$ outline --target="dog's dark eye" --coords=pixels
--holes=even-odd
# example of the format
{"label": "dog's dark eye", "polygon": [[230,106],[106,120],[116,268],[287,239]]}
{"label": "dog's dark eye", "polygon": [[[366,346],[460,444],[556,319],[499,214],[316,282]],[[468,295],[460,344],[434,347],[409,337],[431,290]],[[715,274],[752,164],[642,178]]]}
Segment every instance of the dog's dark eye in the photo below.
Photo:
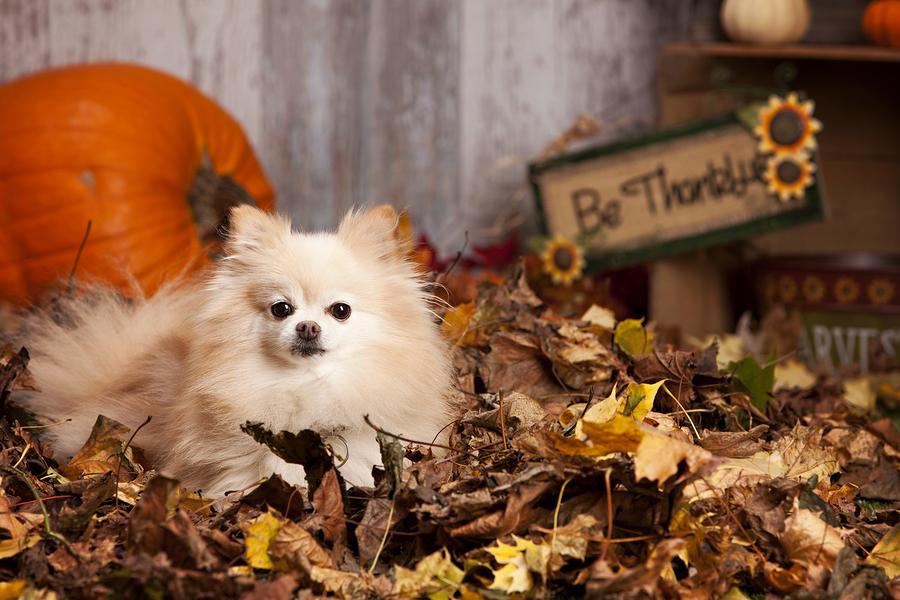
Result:
{"label": "dog's dark eye", "polygon": [[271,305],[270,309],[273,316],[279,319],[283,319],[293,314],[294,310],[293,306],[288,303],[283,301],[279,301]]}
{"label": "dog's dark eye", "polygon": [[335,303],[329,307],[329,312],[336,320],[343,321],[348,319],[351,313],[351,307],[345,303],[339,302]]}

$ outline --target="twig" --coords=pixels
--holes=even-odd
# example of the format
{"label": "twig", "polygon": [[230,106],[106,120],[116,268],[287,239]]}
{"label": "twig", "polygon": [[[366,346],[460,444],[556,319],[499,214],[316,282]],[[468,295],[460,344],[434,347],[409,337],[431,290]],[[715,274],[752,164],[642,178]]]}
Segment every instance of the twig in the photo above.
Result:
{"label": "twig", "polygon": [[457,253],[454,259],[450,265],[446,268],[436,277],[436,280],[441,277],[446,278],[453,271],[460,261],[468,245],[469,241],[469,233],[467,229],[464,233],[464,242],[462,247]]}
{"label": "twig", "polygon": [[387,519],[387,523],[384,530],[384,533],[371,565],[367,572],[373,573],[379,559],[381,553],[386,543],[387,538],[389,534],[392,523],[396,498],[391,503]]}
{"label": "twig", "polygon": [[445,462],[452,462],[457,459],[474,454],[475,452],[479,452],[488,448],[502,444],[502,440],[481,445],[464,452],[456,454],[443,458],[436,462],[436,464],[442,464]]}
{"label": "twig", "polygon": [[436,441],[440,436],[447,428],[459,423],[460,419],[455,419],[440,429],[435,435],[432,440],[431,444],[435,444]]}
{"label": "twig", "polygon": [[38,491],[25,473],[15,467],[10,467],[0,466],[0,468],[13,474],[29,488],[40,508],[44,521],[44,530],[47,536],[59,541],[75,559],[80,562],[84,559],[81,555],[64,536],[54,531],[51,526],[49,514]]}
{"label": "twig", "polygon": [[[228,493],[221,498],[210,499],[207,503],[189,512],[193,515],[197,514],[211,507],[217,503],[239,494],[242,494],[264,483],[269,478],[262,478],[245,487]],[[224,512],[222,516],[224,516]]]}
{"label": "twig", "polygon": [[587,400],[580,416],[579,419],[583,419],[591,404],[593,400],[594,392],[594,387],[590,386],[588,395]]}
{"label": "twig", "polygon": [[606,488],[607,512],[608,525],[607,528],[607,535],[602,546],[599,558],[600,562],[605,561],[609,546],[609,540],[611,540],[613,535],[613,525],[614,515],[612,502],[611,479],[611,468],[606,468],[604,477]]}
{"label": "twig", "polygon": [[553,523],[553,528],[551,540],[551,552],[553,552],[555,548],[556,535],[558,526],[558,518],[565,489],[572,479],[571,477],[565,480],[561,486],[554,512]]}
{"label": "twig", "polygon": [[73,265],[69,275],[67,286],[67,293],[71,295],[74,288],[75,275],[83,252],[90,234],[92,226],[92,221],[89,218],[83,238],[77,251]]}
{"label": "twig", "polygon": [[664,383],[662,387],[666,392],[676,403],[687,418],[695,435],[697,440],[700,441],[700,435],[695,425],[690,416],[682,404],[671,392]]}
{"label": "twig", "polygon": [[[629,537],[608,539],[604,536],[582,535],[578,536],[589,541],[602,542],[606,542],[607,541],[612,544],[619,543],[627,543],[657,539],[664,536],[660,534],[647,534],[645,535],[641,535]],[[548,528],[534,525],[532,529],[537,532],[547,534],[552,534],[553,530]],[[394,535],[399,535],[396,531]],[[626,528],[620,527],[621,530]]]}
{"label": "twig", "polygon": [[498,393],[499,413],[500,425],[504,450],[508,450],[508,443],[505,426],[505,422],[503,402],[503,392],[501,389]]}
{"label": "twig", "polygon": [[[74,498],[76,496],[64,494],[62,495],[58,495],[43,497],[41,500],[43,501]],[[33,504],[40,501],[38,500],[30,500],[28,501],[24,501],[11,505],[13,508],[30,504]]]}
{"label": "twig", "polygon": [[116,509],[118,509],[119,477],[123,458],[137,433],[152,420],[152,416],[148,416],[146,420],[134,430],[124,446],[123,447],[118,456],[119,459],[117,465],[115,476],[115,491],[114,504]]}
{"label": "twig", "polygon": [[381,433],[384,435],[390,436],[402,441],[419,445],[443,448],[449,450],[453,451],[456,449],[449,446],[433,442],[431,443],[413,439],[392,433],[372,423],[367,413],[364,417],[365,423],[377,432]]}

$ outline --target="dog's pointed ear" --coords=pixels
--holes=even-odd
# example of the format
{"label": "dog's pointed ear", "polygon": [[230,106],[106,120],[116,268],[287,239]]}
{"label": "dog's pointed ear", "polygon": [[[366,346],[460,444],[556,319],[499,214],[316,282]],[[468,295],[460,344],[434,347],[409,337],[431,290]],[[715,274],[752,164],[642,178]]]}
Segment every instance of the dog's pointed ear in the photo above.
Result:
{"label": "dog's pointed ear", "polygon": [[399,213],[390,205],[385,204],[363,211],[352,210],[343,218],[337,233],[347,244],[386,259],[403,259],[413,247],[410,222],[405,213]]}
{"label": "dog's pointed ear", "polygon": [[226,255],[235,256],[247,251],[254,251],[266,245],[271,245],[272,239],[280,239],[290,234],[291,228],[290,223],[285,219],[277,215],[268,213],[254,206],[243,204],[231,208],[226,225],[227,233],[226,241],[224,246]]}

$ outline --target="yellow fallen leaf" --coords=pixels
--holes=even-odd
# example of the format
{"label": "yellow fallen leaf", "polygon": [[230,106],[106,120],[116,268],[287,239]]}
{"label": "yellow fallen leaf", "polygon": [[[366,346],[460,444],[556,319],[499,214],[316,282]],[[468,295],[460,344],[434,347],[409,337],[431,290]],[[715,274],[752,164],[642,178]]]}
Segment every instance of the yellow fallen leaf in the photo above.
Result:
{"label": "yellow fallen leaf", "polygon": [[395,574],[393,592],[401,597],[419,597],[424,594],[432,600],[446,600],[452,597],[461,584],[465,574],[463,570],[454,565],[447,550],[443,549],[420,560],[414,570],[399,566],[395,567]]}
{"label": "yellow fallen leaf", "polygon": [[655,397],[659,389],[663,384],[665,380],[661,380],[652,384],[629,384],[625,391],[625,400],[622,411],[623,414],[632,416],[636,421],[641,422],[648,413],[652,410]]}
{"label": "yellow fallen leaf", "polygon": [[[621,398],[617,398],[617,383],[607,397],[589,407],[582,418],[576,423],[575,432],[575,437],[584,439],[586,425],[599,426],[611,422],[616,414],[630,417],[639,423],[651,412],[656,395],[665,380],[652,384],[629,384]],[[584,404],[580,404],[581,410],[583,410]],[[565,417],[567,421],[571,416],[571,412],[569,416]],[[563,416],[560,417],[562,424]]]}
{"label": "yellow fallen leaf", "polygon": [[612,310],[594,304],[581,316],[581,320],[585,321],[611,331],[615,328],[615,316]]}
{"label": "yellow fallen leaf", "polygon": [[268,553],[271,544],[284,524],[283,519],[270,511],[262,514],[247,525],[245,536],[245,559],[251,567],[259,569],[272,569],[274,565]]}
{"label": "yellow fallen leaf", "polygon": [[604,399],[591,406],[584,414],[580,422],[576,424],[575,436],[580,437],[583,435],[583,422],[586,422],[598,425],[608,422],[615,416],[619,406],[619,401],[617,397],[617,384],[614,384],[610,394]]}
{"label": "yellow fallen leaf", "polygon": [[652,350],[653,346],[653,333],[647,330],[643,325],[641,319],[625,319],[617,324],[615,329],[614,338],[615,343],[621,348],[624,353],[630,357],[646,354]]}
{"label": "yellow fallen leaf", "polygon": [[13,600],[19,597],[26,587],[26,580],[22,579],[18,579],[5,582],[0,582],[0,600]]}
{"label": "yellow fallen leaf", "polygon": [[475,340],[475,332],[469,331],[469,324],[476,310],[476,306],[474,302],[469,302],[458,305],[445,314],[441,328],[445,336],[451,343],[462,346]]}
{"label": "yellow fallen leaf", "polygon": [[798,361],[792,359],[775,365],[775,375],[774,390],[794,388],[806,389],[811,387],[815,384],[816,378],[810,370],[804,365]]}
{"label": "yellow fallen leaf", "polygon": [[520,592],[526,592],[532,589],[533,585],[533,580],[524,556],[520,554],[518,554],[501,568],[493,572],[494,580],[488,588],[502,591],[508,594]]}
{"label": "yellow fallen leaf", "polygon": [[900,575],[900,522],[884,535],[876,545],[865,562],[883,568],[889,580],[891,580]]}
{"label": "yellow fallen leaf", "polygon": [[575,455],[601,457],[614,452],[635,452],[644,434],[640,425],[631,418],[617,413],[611,421],[599,424],[586,421],[581,421],[581,428],[582,434],[579,439],[566,437],[556,434],[553,438],[554,446],[561,452]]}
{"label": "yellow fallen leaf", "polygon": [[722,596],[721,600],[750,600],[750,597],[737,587],[732,587]]}
{"label": "yellow fallen leaf", "polygon": [[869,413],[873,411],[875,407],[877,397],[875,389],[870,379],[866,377],[861,377],[857,378],[844,380],[845,397],[845,401],[849,404],[865,413]]}

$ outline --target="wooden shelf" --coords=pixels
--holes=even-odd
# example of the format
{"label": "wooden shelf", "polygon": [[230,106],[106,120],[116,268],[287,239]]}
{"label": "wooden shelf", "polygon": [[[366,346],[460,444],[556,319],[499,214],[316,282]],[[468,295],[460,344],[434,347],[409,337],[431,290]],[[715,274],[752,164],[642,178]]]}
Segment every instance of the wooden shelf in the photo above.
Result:
{"label": "wooden shelf", "polygon": [[762,46],[722,42],[704,43],[694,43],[678,42],[665,45],[666,54],[688,54],[715,57],[750,58],[797,60],[796,59],[869,62],[891,62],[900,63],[900,50],[862,45],[830,45],[798,44],[779,46]]}

